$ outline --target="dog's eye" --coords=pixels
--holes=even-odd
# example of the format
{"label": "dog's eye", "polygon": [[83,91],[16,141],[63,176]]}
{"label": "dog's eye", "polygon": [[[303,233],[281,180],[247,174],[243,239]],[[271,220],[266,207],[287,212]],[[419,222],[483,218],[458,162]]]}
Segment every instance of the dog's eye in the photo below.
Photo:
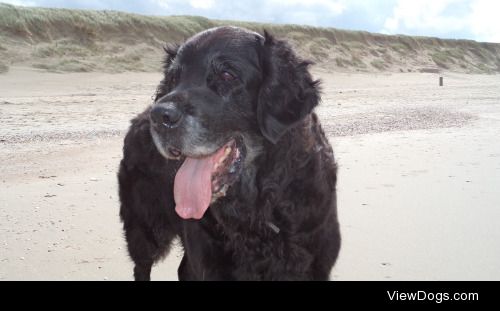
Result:
{"label": "dog's eye", "polygon": [[231,81],[235,79],[235,76],[230,73],[226,71],[224,71],[220,73],[220,76],[222,80],[227,81]]}

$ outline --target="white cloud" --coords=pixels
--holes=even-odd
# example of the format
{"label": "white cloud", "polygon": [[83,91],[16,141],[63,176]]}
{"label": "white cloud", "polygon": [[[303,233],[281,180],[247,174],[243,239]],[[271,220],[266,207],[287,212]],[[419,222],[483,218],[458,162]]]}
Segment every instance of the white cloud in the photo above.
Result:
{"label": "white cloud", "polygon": [[[393,10],[392,15],[385,20],[383,28],[381,32],[389,34],[410,32],[413,33],[424,33],[430,35],[462,34],[467,33],[472,34],[476,40],[483,41],[500,42],[500,20],[498,17],[500,10],[500,2],[496,0],[422,0],[418,1],[412,0],[399,0]],[[465,12],[453,9],[460,5],[468,9]]]}
{"label": "white cloud", "polygon": [[311,9],[315,7],[320,7],[326,9],[331,14],[335,15],[339,15],[343,13],[346,8],[345,1],[341,0],[269,0],[269,2],[275,6],[280,7],[278,6],[287,7],[294,7],[306,9]]}
{"label": "white cloud", "polygon": [[10,4],[20,6],[34,6],[37,4],[33,1],[29,1],[17,0],[2,0],[1,2]]}
{"label": "white cloud", "polygon": [[196,9],[206,9],[204,10],[210,9],[215,6],[215,1],[213,0],[190,0],[189,3],[191,6],[192,7]]}
{"label": "white cloud", "polygon": [[168,9],[170,7],[168,3],[168,0],[152,0],[153,3],[164,9]]}
{"label": "white cloud", "polygon": [[301,12],[292,12],[287,15],[288,18],[295,23],[300,24],[302,24],[314,26],[318,26],[318,20],[317,15],[311,12],[303,11]]}
{"label": "white cloud", "polygon": [[467,20],[470,27],[470,31],[476,36],[477,40],[482,41],[496,42],[500,43],[500,19],[498,15],[500,14],[500,1],[492,0],[476,0],[471,3],[471,13]]}
{"label": "white cloud", "polygon": [[465,21],[461,18],[457,16],[451,16],[444,14],[446,9],[451,5],[455,5],[466,0],[422,0],[418,1],[412,0],[399,0],[393,11],[392,16],[386,19],[384,25],[383,32],[388,33],[395,33],[403,29],[418,30],[424,30],[438,32],[449,32],[462,29],[465,25]]}

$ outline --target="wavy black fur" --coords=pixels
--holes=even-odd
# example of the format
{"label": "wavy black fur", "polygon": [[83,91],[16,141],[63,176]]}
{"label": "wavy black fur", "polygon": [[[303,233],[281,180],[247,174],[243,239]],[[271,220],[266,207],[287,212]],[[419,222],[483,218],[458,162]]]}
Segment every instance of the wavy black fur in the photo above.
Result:
{"label": "wavy black fur", "polygon": [[[120,213],[130,256],[135,263],[134,274],[136,280],[149,280],[152,264],[162,259],[168,252],[173,238],[179,236],[184,249],[184,256],[178,271],[180,280],[327,280],[338,255],[340,247],[340,236],[336,205],[336,165],[332,151],[313,109],[320,101],[318,81],[312,80],[307,68],[310,63],[297,58],[288,44],[265,33],[265,38],[258,39],[262,77],[256,97],[248,100],[254,104],[253,120],[246,133],[259,145],[257,157],[247,166],[239,181],[230,187],[226,196],[213,203],[201,220],[183,220],[174,212],[173,181],[181,161],[165,159],[157,150],[150,134],[149,108],[134,119],[124,142],[124,155],[118,176],[121,205]],[[176,78],[169,76],[168,67],[176,56],[176,48],[167,50],[165,77],[158,88],[156,100],[172,90]]]}

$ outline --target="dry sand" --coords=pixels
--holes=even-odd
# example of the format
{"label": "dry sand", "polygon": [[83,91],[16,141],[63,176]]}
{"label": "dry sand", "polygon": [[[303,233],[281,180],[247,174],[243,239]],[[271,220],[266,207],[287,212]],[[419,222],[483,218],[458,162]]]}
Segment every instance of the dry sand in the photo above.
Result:
{"label": "dry sand", "polygon": [[[324,100],[318,111],[335,151],[339,164],[338,203],[343,242],[338,262],[332,273],[332,280],[500,280],[500,194],[500,76],[453,74],[445,75],[445,87],[437,87],[438,77],[433,74],[334,74],[315,72],[323,80]],[[147,106],[161,76],[157,73],[132,73],[120,74],[80,73],[64,74],[44,73],[25,68],[13,68],[0,78],[0,280],[131,280],[132,265],[127,255],[118,213],[116,172],[121,155],[122,139],[130,118]],[[157,280],[175,280],[180,253],[176,248],[166,260],[153,268],[152,279]]]}

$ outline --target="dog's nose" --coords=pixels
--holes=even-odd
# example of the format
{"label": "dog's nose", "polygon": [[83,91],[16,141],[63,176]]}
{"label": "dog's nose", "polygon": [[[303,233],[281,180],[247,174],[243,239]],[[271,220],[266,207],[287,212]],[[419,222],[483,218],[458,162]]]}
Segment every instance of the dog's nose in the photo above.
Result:
{"label": "dog's nose", "polygon": [[182,117],[182,112],[173,105],[166,106],[162,105],[156,105],[150,112],[151,119],[154,123],[163,125],[168,128],[172,128],[179,124]]}

